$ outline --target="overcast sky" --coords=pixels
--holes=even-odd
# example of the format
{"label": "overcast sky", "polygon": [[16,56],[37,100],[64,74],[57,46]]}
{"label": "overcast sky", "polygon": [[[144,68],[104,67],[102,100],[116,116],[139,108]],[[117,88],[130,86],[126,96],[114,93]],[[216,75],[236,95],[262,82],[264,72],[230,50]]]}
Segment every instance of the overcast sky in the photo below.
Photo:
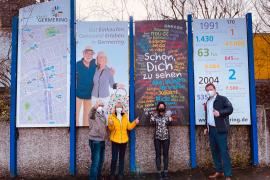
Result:
{"label": "overcast sky", "polygon": [[[142,3],[142,0],[77,0],[76,7],[76,13],[77,19],[84,20],[89,20],[93,21],[98,20],[128,20],[130,15],[135,17],[133,18],[137,20],[141,20],[143,19],[147,16],[146,13],[145,9]],[[125,3],[126,1],[126,7],[125,5],[124,1]]]}
{"label": "overcast sky", "polygon": [[[141,20],[147,20],[147,13],[145,7],[144,2],[150,2],[149,7],[153,8],[153,2],[159,2],[163,4],[164,0],[155,0],[157,1],[151,0],[76,0],[76,16],[77,20],[99,21],[124,20],[129,21],[129,16],[133,16],[134,21]],[[269,32],[270,31],[269,27],[264,26],[261,22],[261,20],[257,17],[253,2],[256,2],[256,0],[246,0],[247,5],[248,7],[244,10],[252,13],[253,19],[253,23],[255,24],[259,23],[262,30]],[[150,13],[152,17],[149,19],[157,19],[154,13]],[[166,8],[164,4],[163,11],[166,12],[172,12],[170,11],[166,11]],[[167,10],[171,6],[167,3]],[[254,30],[255,25],[252,29]],[[243,16],[244,19],[244,13]],[[234,0],[237,1],[239,0]]]}
{"label": "overcast sky", "polygon": [[[133,16],[135,21],[136,20],[145,20],[147,17],[147,13],[145,7],[144,2],[148,2],[147,0],[76,0],[76,13],[77,19],[84,20],[89,20],[93,21],[98,20],[128,20],[129,16]],[[247,0],[248,2],[248,6],[252,7],[252,3],[251,0]],[[150,1],[149,0],[150,5],[148,6],[152,7],[153,5],[154,0]],[[158,0],[160,1],[155,1],[158,2],[164,2],[164,0]],[[169,5],[166,6],[169,7]]]}

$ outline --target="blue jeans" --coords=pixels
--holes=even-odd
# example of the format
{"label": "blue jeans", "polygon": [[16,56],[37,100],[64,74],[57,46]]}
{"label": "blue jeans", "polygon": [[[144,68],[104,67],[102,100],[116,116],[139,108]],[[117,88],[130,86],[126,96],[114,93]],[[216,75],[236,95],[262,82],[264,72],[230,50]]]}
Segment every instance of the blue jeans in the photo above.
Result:
{"label": "blue jeans", "polygon": [[101,177],[102,168],[104,160],[105,150],[105,141],[101,141],[89,140],[89,144],[91,151],[91,159],[92,163],[90,169],[90,171],[89,180],[96,180]]}
{"label": "blue jeans", "polygon": [[221,173],[224,172],[225,177],[231,177],[232,175],[231,161],[228,149],[227,140],[227,133],[218,133],[215,127],[213,127],[209,126],[209,135],[210,145],[212,156],[214,163],[216,171]]}

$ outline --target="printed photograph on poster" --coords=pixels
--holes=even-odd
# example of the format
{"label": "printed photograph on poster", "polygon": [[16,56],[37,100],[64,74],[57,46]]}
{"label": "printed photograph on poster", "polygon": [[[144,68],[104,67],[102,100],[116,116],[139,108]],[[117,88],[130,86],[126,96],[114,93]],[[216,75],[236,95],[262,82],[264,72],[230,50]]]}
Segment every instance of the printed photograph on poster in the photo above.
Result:
{"label": "printed photograph on poster", "polygon": [[40,4],[36,4],[19,9],[18,49],[17,80],[16,127],[68,127],[69,123],[70,101],[69,97],[70,91],[70,52],[70,33],[69,29],[70,9],[69,1],[65,0],[64,1],[56,0],[57,1],[48,2]]}
{"label": "printed photograph on poster", "polygon": [[103,109],[106,115],[107,116],[114,111],[114,105],[119,101],[123,104],[125,112],[129,113],[129,86],[128,79],[129,81],[128,46],[128,22],[78,22],[76,26],[77,28],[76,71],[76,126],[89,126],[88,116],[91,109],[95,105],[97,101],[102,101],[104,105]]}
{"label": "printed photograph on poster", "polygon": [[170,111],[174,120],[173,125],[185,125],[189,124],[188,80],[187,69],[187,44],[186,21],[170,20],[164,21],[139,21],[135,22],[135,47],[136,51],[135,58],[135,88],[136,114],[140,119],[140,125],[149,125],[150,121],[149,120],[150,115],[155,112],[158,102],[163,101],[167,106],[167,110]]}

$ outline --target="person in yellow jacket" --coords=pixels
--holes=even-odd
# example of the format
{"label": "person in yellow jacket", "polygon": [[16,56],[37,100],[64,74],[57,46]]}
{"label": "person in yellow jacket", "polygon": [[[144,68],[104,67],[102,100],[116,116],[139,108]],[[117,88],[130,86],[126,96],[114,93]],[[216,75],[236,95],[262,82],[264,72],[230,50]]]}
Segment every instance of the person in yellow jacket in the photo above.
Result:
{"label": "person in yellow jacket", "polygon": [[136,127],[136,126],[139,122],[139,119],[137,118],[132,122],[129,121],[128,116],[127,114],[123,112],[123,106],[121,102],[117,102],[115,106],[114,112],[108,117],[108,127],[110,131],[110,138],[112,146],[112,151],[111,168],[110,175],[111,179],[113,179],[115,175],[117,161],[119,155],[119,166],[118,179],[123,179],[124,175],[124,164],[125,152],[128,140],[128,130],[131,130]]}

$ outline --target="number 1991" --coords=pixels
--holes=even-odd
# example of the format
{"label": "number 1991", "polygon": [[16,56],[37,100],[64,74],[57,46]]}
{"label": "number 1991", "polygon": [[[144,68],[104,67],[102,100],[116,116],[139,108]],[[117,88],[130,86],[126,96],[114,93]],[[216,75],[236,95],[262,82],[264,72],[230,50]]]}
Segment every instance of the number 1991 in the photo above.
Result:
{"label": "number 1991", "polygon": [[200,23],[201,29],[206,29],[204,30],[211,29],[218,29],[218,22],[202,22],[204,23]]}

